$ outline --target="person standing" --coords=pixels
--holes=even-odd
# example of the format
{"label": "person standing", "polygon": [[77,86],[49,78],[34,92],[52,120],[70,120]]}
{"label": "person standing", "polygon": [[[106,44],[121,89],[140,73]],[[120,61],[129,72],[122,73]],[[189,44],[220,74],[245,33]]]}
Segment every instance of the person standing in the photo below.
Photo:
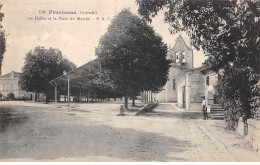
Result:
{"label": "person standing", "polygon": [[202,108],[204,119],[204,120],[208,119],[207,112],[206,103],[205,96],[202,96]]}

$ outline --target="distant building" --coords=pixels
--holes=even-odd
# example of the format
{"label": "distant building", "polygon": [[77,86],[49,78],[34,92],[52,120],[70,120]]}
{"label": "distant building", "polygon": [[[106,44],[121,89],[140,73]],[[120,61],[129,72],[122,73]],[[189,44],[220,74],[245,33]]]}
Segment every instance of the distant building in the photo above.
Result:
{"label": "distant building", "polygon": [[168,58],[171,62],[169,70],[168,80],[162,91],[156,94],[156,99],[161,102],[177,102],[177,97],[176,80],[180,74],[184,71],[188,69],[192,69],[193,67],[193,51],[191,47],[185,43],[184,39],[180,34],[176,40],[175,44],[171,49],[170,47],[167,56],[167,60]]}
{"label": "distant building", "polygon": [[[214,88],[217,83],[218,79],[218,73],[213,72],[210,68],[206,68],[201,71],[204,75],[205,79],[205,93],[206,105],[208,106],[214,104],[219,104],[220,102],[219,98],[216,96],[215,92],[215,88]],[[222,71],[218,72],[221,73],[221,72]]]}
{"label": "distant building", "polygon": [[0,76],[0,94],[1,98],[0,99],[5,99],[9,93],[13,93],[15,98],[21,98],[32,99],[32,93],[30,92],[26,92],[26,91],[21,89],[19,83],[19,78],[21,74],[21,73],[16,72],[12,71],[13,72]]}
{"label": "distant building", "polygon": [[183,108],[187,110],[201,110],[202,106],[201,105],[202,100],[202,96],[205,96],[205,86],[204,75],[200,72],[205,68],[203,67],[193,68],[193,51],[191,46],[184,41],[183,36],[179,35],[173,47],[169,49],[167,57],[171,62],[169,70],[168,80],[162,91],[156,94],[156,99],[160,102],[176,102],[178,106]]}
{"label": "distant building", "polygon": [[202,100],[202,96],[205,96],[205,86],[204,75],[200,72],[205,68],[203,67],[197,67],[199,68],[189,69],[188,69],[181,73],[176,80],[177,98],[177,104],[178,106],[187,110],[202,110],[202,104],[201,106]]}

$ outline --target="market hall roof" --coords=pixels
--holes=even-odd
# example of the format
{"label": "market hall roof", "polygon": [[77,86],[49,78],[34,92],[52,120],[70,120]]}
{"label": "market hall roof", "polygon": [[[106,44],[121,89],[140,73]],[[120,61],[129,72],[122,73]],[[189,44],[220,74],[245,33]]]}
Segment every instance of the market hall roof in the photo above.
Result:
{"label": "market hall roof", "polygon": [[50,81],[50,84],[54,86],[66,85],[68,82],[68,76],[69,78],[69,79],[71,87],[87,87],[91,86],[96,85],[96,80],[94,79],[98,76],[97,72],[100,67],[100,66],[97,59],[94,60],[89,62],[81,66],[66,73],[62,73],[64,74]]}

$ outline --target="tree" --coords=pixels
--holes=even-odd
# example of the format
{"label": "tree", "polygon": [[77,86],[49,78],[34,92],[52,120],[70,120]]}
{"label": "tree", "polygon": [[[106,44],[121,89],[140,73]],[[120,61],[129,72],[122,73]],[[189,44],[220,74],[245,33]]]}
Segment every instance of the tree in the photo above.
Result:
{"label": "tree", "polygon": [[[195,1],[189,0],[177,1],[164,0],[166,1],[141,0],[137,0],[139,7],[139,13],[148,21],[152,21],[152,19],[162,8],[166,9],[165,16],[165,21],[171,25],[171,32],[186,31],[192,40],[194,46],[198,49],[201,47],[205,52],[209,54],[207,64],[216,72],[222,70],[223,75],[220,75],[219,85],[216,89],[218,94],[225,99],[225,109],[232,125],[236,122],[238,117],[243,117],[244,121],[248,118],[253,117],[254,112],[258,109],[259,101],[257,105],[255,100],[259,100],[259,87],[256,82],[259,82],[260,60],[259,56],[260,52],[260,2],[252,0],[236,1],[238,0],[223,0],[219,1],[215,0],[201,0]],[[238,85],[238,82],[243,82],[243,85]],[[234,118],[229,116],[235,116]]]}
{"label": "tree", "polygon": [[[3,57],[6,50],[6,43],[5,34],[3,30],[2,31],[2,26],[0,23],[0,76],[1,74],[1,69]],[[1,23],[4,16],[4,14],[0,12],[0,21]],[[2,4],[0,4],[0,9],[2,8]]]}
{"label": "tree", "polygon": [[67,59],[62,56],[62,52],[60,50],[52,48],[46,49],[43,47],[36,47],[32,52],[32,50],[27,53],[25,59],[25,63],[22,69],[22,73],[20,78],[20,82],[21,88],[27,91],[39,93],[45,93],[46,95],[46,101],[47,103],[52,95],[53,97],[53,88],[49,83],[51,80],[63,74],[63,71],[67,71],[67,72],[77,67],[76,66],[76,65],[71,62]]}
{"label": "tree", "polygon": [[166,83],[168,74],[169,62],[166,58],[167,50],[167,46],[162,41],[161,37],[153,31],[155,30],[137,16],[132,14],[128,9],[124,9],[113,19],[106,33],[100,39],[98,48],[96,50],[96,54],[103,69],[106,70],[108,76],[116,91],[125,97],[125,108],[127,108],[127,101],[128,97],[134,97],[143,90],[151,90],[156,91]]}

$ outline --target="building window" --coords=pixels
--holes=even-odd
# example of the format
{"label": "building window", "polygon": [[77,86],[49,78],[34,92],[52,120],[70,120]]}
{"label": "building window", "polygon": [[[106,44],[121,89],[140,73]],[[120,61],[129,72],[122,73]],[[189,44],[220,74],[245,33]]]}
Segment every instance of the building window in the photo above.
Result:
{"label": "building window", "polygon": [[206,85],[209,86],[209,76],[207,76],[206,79]]}
{"label": "building window", "polygon": [[176,87],[176,83],[174,78],[173,80],[173,88],[175,91]]}
{"label": "building window", "polygon": [[176,52],[176,63],[179,63],[179,52]]}
{"label": "building window", "polygon": [[182,62],[185,63],[186,62],[185,59],[185,52],[182,52]]}

